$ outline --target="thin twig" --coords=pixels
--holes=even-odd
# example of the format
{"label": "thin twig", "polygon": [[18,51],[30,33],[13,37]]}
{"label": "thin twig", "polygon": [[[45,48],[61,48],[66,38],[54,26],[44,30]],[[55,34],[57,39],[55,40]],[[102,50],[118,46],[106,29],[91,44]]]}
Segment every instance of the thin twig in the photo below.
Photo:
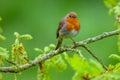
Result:
{"label": "thin twig", "polygon": [[83,46],[90,54],[90,56],[91,54],[93,58],[94,57],[102,66],[105,70],[109,70],[108,69],[100,59],[90,50],[88,46],[84,45]]}
{"label": "thin twig", "polygon": [[20,54],[24,56],[23,57],[29,64],[30,62],[30,60],[20,51],[18,52],[22,53]]}
{"label": "thin twig", "polygon": [[17,66],[17,62],[16,64],[15,62],[10,60],[6,60],[7,62],[16,66]]}

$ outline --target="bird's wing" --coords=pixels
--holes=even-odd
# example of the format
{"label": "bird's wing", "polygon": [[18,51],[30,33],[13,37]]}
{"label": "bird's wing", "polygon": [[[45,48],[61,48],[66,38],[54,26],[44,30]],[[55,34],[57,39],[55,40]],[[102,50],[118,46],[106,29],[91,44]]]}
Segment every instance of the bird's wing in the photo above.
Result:
{"label": "bird's wing", "polygon": [[64,19],[62,19],[59,23],[59,24],[56,34],[57,39],[59,36],[59,30],[63,27],[64,23]]}

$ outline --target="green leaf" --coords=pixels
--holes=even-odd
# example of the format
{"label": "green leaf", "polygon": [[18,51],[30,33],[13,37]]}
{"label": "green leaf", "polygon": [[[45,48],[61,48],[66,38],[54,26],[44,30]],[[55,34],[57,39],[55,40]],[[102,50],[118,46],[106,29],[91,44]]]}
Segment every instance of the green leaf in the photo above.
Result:
{"label": "green leaf", "polygon": [[0,40],[5,40],[7,38],[1,35],[0,36]]}
{"label": "green leaf", "polygon": [[[81,70],[80,67],[84,68],[83,67],[87,67],[88,66],[88,63],[85,60],[84,58],[80,58],[78,54],[74,54],[73,57],[69,57],[68,54],[64,54],[65,55],[65,58],[71,66],[73,68],[73,70]],[[82,67],[82,66],[84,66]],[[85,64],[86,64],[86,65]]]}
{"label": "green leaf", "polygon": [[34,48],[34,50],[38,52],[43,53],[43,50],[38,48]]}
{"label": "green leaf", "polygon": [[89,75],[95,76],[93,75],[97,74],[101,74],[100,73],[105,71],[101,64],[95,60],[91,59],[89,59],[89,65],[88,69]]}
{"label": "green leaf", "polygon": [[50,44],[49,46],[50,48],[54,48],[57,47],[53,44]]}
{"label": "green leaf", "polygon": [[0,47],[0,58],[1,60],[5,60],[9,58],[8,51],[4,48]]}
{"label": "green leaf", "polygon": [[18,48],[20,44],[19,42],[19,39],[16,39],[14,44],[15,46],[13,47]]}
{"label": "green leaf", "polygon": [[21,35],[21,39],[22,38],[26,40],[31,40],[32,38],[32,36],[28,34],[23,34],[25,35]]}
{"label": "green leaf", "polygon": [[39,68],[38,69],[37,76],[37,80],[52,80],[49,73],[45,72],[41,72]]}
{"label": "green leaf", "polygon": [[108,15],[112,15],[112,14],[114,10],[112,7],[111,10],[110,8],[108,13],[110,14]]}
{"label": "green leaf", "polygon": [[46,46],[45,48],[44,46],[44,52],[49,52],[50,50],[50,48]]}
{"label": "green leaf", "polygon": [[115,66],[115,68],[118,69],[116,70],[120,72],[120,63],[117,63]]}
{"label": "green leaf", "polygon": [[116,54],[112,54],[108,57],[111,58],[112,58],[120,61],[120,56]]}
{"label": "green leaf", "polygon": [[61,55],[56,55],[58,56],[54,56],[52,59],[54,60],[52,60],[54,64],[53,65],[56,69],[58,71],[62,71],[66,69],[67,67],[67,65]]}
{"label": "green leaf", "polygon": [[91,65],[99,69],[101,69],[101,71],[105,71],[104,70],[101,64],[96,61],[97,60],[89,59]]}
{"label": "green leaf", "polygon": [[104,0],[104,4],[109,8],[114,8],[112,7],[116,6],[116,4],[120,1],[118,0]]}
{"label": "green leaf", "polygon": [[[76,72],[72,78],[72,80],[80,80],[81,75],[80,71],[76,71]],[[81,80],[82,80],[82,79],[81,78]]]}
{"label": "green leaf", "polygon": [[20,34],[18,32],[14,32],[14,35],[17,36],[15,37],[19,39],[20,38]]}
{"label": "green leaf", "polygon": [[114,13],[117,15],[120,15],[120,5],[118,5],[114,7],[114,11],[115,9]]}

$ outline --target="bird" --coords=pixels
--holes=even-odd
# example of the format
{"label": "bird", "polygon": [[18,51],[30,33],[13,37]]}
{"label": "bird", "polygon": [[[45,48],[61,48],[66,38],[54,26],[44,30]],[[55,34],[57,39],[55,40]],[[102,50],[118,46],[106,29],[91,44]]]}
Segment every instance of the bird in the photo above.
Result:
{"label": "bird", "polygon": [[57,50],[61,45],[63,41],[63,39],[68,38],[70,38],[75,44],[75,42],[72,38],[78,34],[80,29],[80,23],[77,17],[77,13],[73,12],[69,12],[62,20],[60,20],[57,30],[56,34],[56,38],[58,38],[58,40],[55,50]]}

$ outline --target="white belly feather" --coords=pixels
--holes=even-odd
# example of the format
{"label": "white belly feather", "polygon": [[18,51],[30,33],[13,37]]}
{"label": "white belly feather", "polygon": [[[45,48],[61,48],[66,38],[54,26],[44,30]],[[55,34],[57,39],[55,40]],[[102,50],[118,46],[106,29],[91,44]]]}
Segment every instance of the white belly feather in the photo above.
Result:
{"label": "white belly feather", "polygon": [[65,31],[61,33],[60,31],[60,36],[66,38],[68,38],[73,37],[77,35],[79,31],[75,30],[70,30],[72,31]]}

